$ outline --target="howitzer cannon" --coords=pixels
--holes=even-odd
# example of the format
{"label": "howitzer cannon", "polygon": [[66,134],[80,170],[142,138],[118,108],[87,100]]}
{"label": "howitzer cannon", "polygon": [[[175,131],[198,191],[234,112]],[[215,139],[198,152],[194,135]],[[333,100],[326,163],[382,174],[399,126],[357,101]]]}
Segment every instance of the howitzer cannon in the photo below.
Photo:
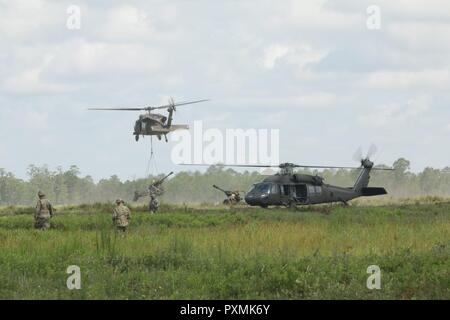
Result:
{"label": "howitzer cannon", "polygon": [[159,180],[156,180],[158,181],[152,183],[152,185],[156,186],[160,186],[167,178],[173,174],[173,172],[171,172]]}
{"label": "howitzer cannon", "polygon": [[174,173],[172,172],[171,172],[159,180],[153,182],[151,183],[153,184],[149,185],[148,190],[150,196],[160,196],[164,194],[164,189],[162,186],[163,182],[170,176]]}
{"label": "howitzer cannon", "polygon": [[237,191],[233,191],[225,190],[221,188],[216,185],[213,185],[214,188],[218,190],[223,192],[227,197],[228,198],[223,201],[223,204],[227,205],[232,204],[236,204],[240,202],[241,200],[240,192],[236,190]]}
{"label": "howitzer cannon", "polygon": [[149,211],[153,213],[157,211],[159,207],[159,202],[156,196],[160,196],[164,194],[164,190],[162,186],[163,182],[170,176],[174,173],[172,172],[171,172],[165,176],[157,181],[153,181],[149,186],[147,192],[140,192],[136,191],[134,195],[134,201],[138,201],[140,197],[149,196],[150,198],[149,207]]}

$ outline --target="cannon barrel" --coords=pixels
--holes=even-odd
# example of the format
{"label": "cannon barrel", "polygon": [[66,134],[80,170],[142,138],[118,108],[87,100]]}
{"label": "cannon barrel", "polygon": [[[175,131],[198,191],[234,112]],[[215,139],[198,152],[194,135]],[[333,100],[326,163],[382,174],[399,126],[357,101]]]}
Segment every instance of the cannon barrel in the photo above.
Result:
{"label": "cannon barrel", "polygon": [[213,185],[213,187],[221,191],[227,195],[227,196],[231,196],[232,192],[230,191],[225,190],[221,188],[216,185]]}
{"label": "cannon barrel", "polygon": [[151,185],[157,186],[161,185],[167,178],[173,174],[173,172],[171,172],[165,176],[161,179]]}

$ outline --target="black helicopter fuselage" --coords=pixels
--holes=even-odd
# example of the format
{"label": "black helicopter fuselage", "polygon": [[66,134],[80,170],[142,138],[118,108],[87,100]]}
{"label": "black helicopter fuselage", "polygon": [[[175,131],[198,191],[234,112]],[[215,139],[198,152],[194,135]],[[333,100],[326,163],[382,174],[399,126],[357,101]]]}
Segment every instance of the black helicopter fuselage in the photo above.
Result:
{"label": "black helicopter fuselage", "polygon": [[[159,114],[149,113],[140,115],[139,119],[135,123],[133,135],[135,135],[137,141],[139,140],[139,136],[156,136],[161,140],[161,136],[165,136],[169,133],[178,130],[185,129],[185,130],[189,129],[189,125],[172,125],[172,111],[169,112],[169,117]],[[166,139],[167,142],[167,136]]]}
{"label": "black helicopter fuselage", "polygon": [[[140,136],[157,136],[160,141],[163,135],[167,143],[167,134],[176,130],[189,129],[187,125],[172,125],[173,116],[173,112],[176,111],[176,107],[184,105],[188,105],[208,101],[207,99],[176,103],[171,97],[169,100],[169,104],[157,107],[131,108],[89,108],[89,110],[112,111],[146,111],[146,114],[141,114],[138,120],[135,122],[133,135],[135,136],[135,140],[138,141]],[[166,116],[152,112],[153,110],[167,109],[168,116]]]}
{"label": "black helicopter fuselage", "polygon": [[277,206],[310,205],[317,204],[339,202],[346,203],[351,200],[363,196],[373,196],[387,194],[385,188],[372,188],[368,187],[372,167],[373,163],[367,163],[367,166],[363,167],[354,187],[347,188],[325,184],[323,178],[318,176],[284,173],[278,174],[268,177],[261,182],[254,185],[252,187],[245,197],[246,203],[252,206],[262,206],[260,207]]}

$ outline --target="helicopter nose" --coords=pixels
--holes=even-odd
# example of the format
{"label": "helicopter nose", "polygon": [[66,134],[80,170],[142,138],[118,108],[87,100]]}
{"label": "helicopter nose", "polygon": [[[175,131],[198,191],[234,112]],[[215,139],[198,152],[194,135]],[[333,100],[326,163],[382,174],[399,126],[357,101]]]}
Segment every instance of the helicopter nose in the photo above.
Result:
{"label": "helicopter nose", "polygon": [[245,196],[245,202],[249,205],[253,206],[255,205],[259,205],[259,200],[257,196],[256,198],[256,195],[252,193],[250,193]]}

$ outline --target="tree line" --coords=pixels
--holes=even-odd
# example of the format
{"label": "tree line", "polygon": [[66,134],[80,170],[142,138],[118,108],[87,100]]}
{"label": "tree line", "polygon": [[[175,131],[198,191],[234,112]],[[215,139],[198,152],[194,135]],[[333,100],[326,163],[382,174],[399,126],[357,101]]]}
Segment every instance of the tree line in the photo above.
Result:
{"label": "tree line", "polygon": [[[31,205],[35,203],[37,190],[43,190],[54,204],[72,204],[106,202],[112,202],[117,198],[122,198],[131,203],[135,191],[145,191],[152,180],[161,178],[163,174],[156,176],[150,176],[146,179],[127,180],[123,181],[116,175],[95,182],[91,176],[83,176],[77,166],[73,166],[65,170],[60,167],[53,171],[46,166],[29,165],[27,172],[28,180],[16,178],[13,173],[0,168],[0,205]],[[195,171],[179,172],[164,183],[166,193],[161,197],[161,201],[171,203],[212,203],[219,202],[224,199],[224,194],[211,187],[214,183],[227,190],[235,190],[246,191],[255,183],[261,181],[264,177],[260,172],[254,171],[239,172],[219,165],[210,167],[204,172]],[[384,186],[393,197],[437,196],[450,196],[450,168],[441,169],[426,168],[421,172],[415,173],[410,171],[410,161],[400,157],[392,166],[395,171],[373,171],[370,186]],[[319,174],[325,178],[326,183],[352,187],[359,173],[358,170],[341,170],[328,170],[320,171],[302,170],[298,173]]]}

